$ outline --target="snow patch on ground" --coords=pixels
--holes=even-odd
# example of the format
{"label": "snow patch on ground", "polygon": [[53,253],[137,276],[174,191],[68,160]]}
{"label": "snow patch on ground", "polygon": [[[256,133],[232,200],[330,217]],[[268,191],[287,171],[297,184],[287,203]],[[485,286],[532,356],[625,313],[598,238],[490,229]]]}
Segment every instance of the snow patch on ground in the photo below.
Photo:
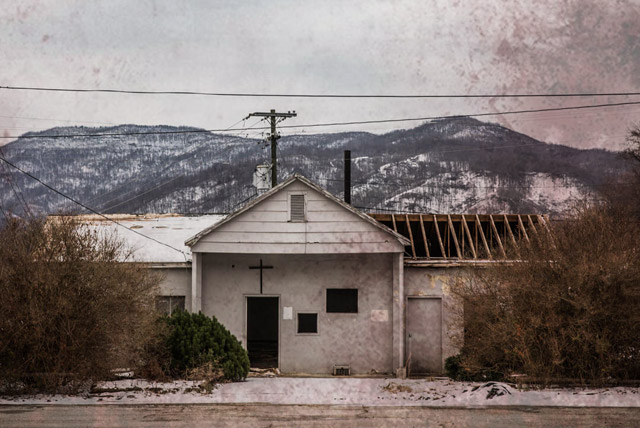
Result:
{"label": "snow patch on ground", "polygon": [[377,378],[314,378],[279,377],[275,378],[250,378],[244,382],[219,384],[208,392],[198,388],[199,382],[189,381],[178,381],[163,383],[134,379],[99,383],[94,390],[99,393],[71,396],[47,395],[0,397],[0,405],[49,404],[69,405],[74,404],[108,404],[223,403],[310,404],[336,404],[374,406],[539,406],[600,407],[640,407],[640,388],[630,387],[602,388],[572,388],[529,390],[519,390],[511,385],[497,382],[480,383],[456,382],[450,380]]}

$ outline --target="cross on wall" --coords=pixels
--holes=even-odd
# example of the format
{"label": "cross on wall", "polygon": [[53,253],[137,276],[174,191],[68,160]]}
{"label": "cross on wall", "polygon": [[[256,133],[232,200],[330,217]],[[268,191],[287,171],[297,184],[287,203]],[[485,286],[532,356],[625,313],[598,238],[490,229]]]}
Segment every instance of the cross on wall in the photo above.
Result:
{"label": "cross on wall", "polygon": [[260,269],[260,294],[263,294],[263,270],[266,269],[273,269],[273,266],[269,266],[263,265],[263,262],[261,258],[259,266],[249,266],[249,269]]}

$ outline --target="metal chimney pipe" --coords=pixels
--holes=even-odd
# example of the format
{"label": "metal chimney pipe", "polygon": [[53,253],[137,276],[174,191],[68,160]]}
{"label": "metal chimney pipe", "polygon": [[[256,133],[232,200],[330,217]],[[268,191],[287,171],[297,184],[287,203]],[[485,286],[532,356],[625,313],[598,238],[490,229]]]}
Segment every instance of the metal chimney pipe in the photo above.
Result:
{"label": "metal chimney pipe", "polygon": [[344,153],[344,199],[346,203],[351,204],[351,150],[345,150]]}

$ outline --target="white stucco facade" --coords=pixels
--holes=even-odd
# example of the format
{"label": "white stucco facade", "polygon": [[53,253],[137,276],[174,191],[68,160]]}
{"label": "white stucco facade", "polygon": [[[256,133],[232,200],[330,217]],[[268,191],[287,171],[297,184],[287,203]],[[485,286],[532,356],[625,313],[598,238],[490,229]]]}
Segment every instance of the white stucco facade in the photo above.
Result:
{"label": "white stucco facade", "polygon": [[[279,298],[279,369],[285,373],[331,373],[333,365],[350,365],[352,373],[391,373],[393,369],[393,255],[388,253],[335,255],[331,254],[295,255],[205,254],[203,260],[202,297],[202,311],[207,315],[213,315],[247,346],[247,315],[246,298],[252,296],[270,296]],[[326,308],[326,290],[332,288],[358,289],[358,313],[327,313]],[[317,313],[317,334],[297,334],[297,317],[298,313]],[[262,295],[259,289],[259,272],[248,268],[259,264],[259,258],[274,269],[264,271]]]}
{"label": "white stucco facade", "polygon": [[[278,366],[284,373],[331,373],[333,367],[338,365],[349,366],[352,374],[391,373],[403,366],[404,348],[403,256],[406,239],[339,200],[302,177],[293,177],[216,226],[197,235],[187,242],[191,247],[192,259],[191,310],[215,316],[246,345],[247,341],[247,298],[259,296],[278,297]],[[328,311],[327,294],[328,289],[357,289],[357,313],[332,313]],[[317,314],[317,332],[313,334],[298,333],[297,313]],[[305,208],[304,221],[291,221],[291,195],[304,195]],[[262,272],[262,292],[258,270],[250,270],[260,263],[270,268]]]}

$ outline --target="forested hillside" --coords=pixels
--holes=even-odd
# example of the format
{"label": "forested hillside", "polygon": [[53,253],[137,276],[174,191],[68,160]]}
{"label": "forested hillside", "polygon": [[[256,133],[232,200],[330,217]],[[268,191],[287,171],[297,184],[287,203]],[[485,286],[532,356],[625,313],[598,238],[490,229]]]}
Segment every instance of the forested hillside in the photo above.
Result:
{"label": "forested hillside", "polygon": [[[279,140],[279,180],[295,172],[301,173],[339,196],[343,188],[342,156],[345,149],[352,151],[352,204],[369,209],[432,212],[563,212],[577,199],[592,196],[594,191],[624,169],[624,163],[617,153],[600,150],[585,150],[544,143],[497,125],[466,118],[434,121],[415,128],[378,135],[366,133],[346,133],[286,136]],[[256,164],[269,162],[269,154],[265,141],[234,136],[219,135],[185,127],[120,125],[112,127],[62,127],[25,135],[40,138],[20,138],[2,148],[7,159],[54,187],[98,211],[112,213],[215,213],[228,212],[253,196],[252,175]],[[5,165],[0,171],[0,199],[3,209],[19,213],[24,210],[21,195],[32,211],[46,213],[61,211],[81,212],[76,205]],[[77,134],[130,134],[93,137],[72,137]]]}

